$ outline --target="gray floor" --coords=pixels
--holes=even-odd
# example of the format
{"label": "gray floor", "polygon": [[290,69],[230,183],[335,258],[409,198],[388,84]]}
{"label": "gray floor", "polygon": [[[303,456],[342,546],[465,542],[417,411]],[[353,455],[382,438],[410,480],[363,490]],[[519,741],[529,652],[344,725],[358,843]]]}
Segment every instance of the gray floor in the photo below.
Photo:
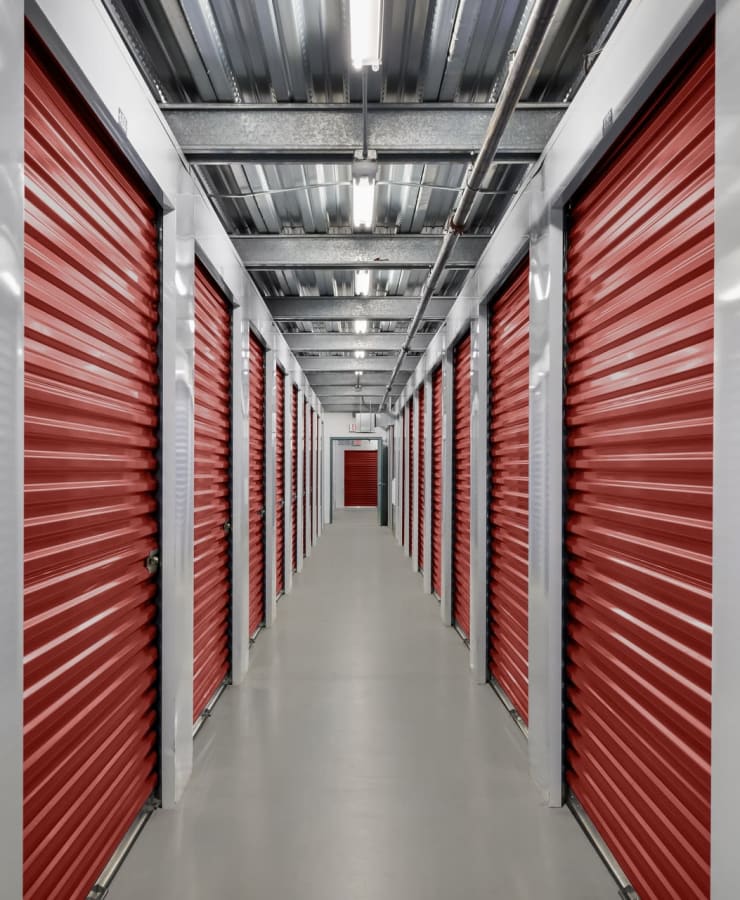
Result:
{"label": "gray floor", "polygon": [[468,670],[466,649],[454,631],[441,625],[437,601],[422,593],[421,582],[387,530],[375,525],[375,512],[345,511],[327,529],[290,595],[280,600],[277,625],[257,638],[246,683],[226,692],[196,741],[195,773],[178,810],[155,813],[114,881],[108,900],[443,900],[567,900],[616,899],[616,887],[568,811],[544,809],[528,779],[524,740],[489,687],[473,685]]}

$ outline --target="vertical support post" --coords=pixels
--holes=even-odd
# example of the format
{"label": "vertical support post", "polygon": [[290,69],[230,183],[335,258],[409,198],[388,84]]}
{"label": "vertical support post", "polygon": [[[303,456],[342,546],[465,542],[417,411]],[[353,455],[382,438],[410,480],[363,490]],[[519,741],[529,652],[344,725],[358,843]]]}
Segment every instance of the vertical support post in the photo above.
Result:
{"label": "vertical support post", "polygon": [[418,572],[418,562],[419,556],[418,549],[419,509],[419,448],[420,444],[419,437],[419,390],[415,391],[409,404],[410,414],[413,418],[414,447],[413,452],[413,476],[410,486],[413,499],[413,514],[410,529],[413,537],[412,544],[411,566],[414,573]]}
{"label": "vertical support post", "polygon": [[231,647],[233,684],[240,684],[248,671],[250,639],[249,630],[249,399],[249,324],[243,306],[238,306],[234,312],[232,335],[232,355],[233,361],[232,384],[232,635]]}
{"label": "vertical support post", "polygon": [[287,372],[284,381],[284,396],[283,400],[284,418],[283,424],[284,432],[284,498],[283,516],[284,538],[284,582],[286,595],[292,590],[293,571],[292,564],[292,457],[293,449],[292,426],[292,382]]}
{"label": "vertical support post", "polygon": [[447,348],[442,361],[443,368],[442,439],[443,443],[442,454],[442,528],[441,551],[441,591],[440,614],[445,625],[452,625],[452,543],[454,539],[452,523],[453,485],[454,422],[453,409],[454,402],[453,367],[453,348]]}
{"label": "vertical support post", "polygon": [[313,491],[312,466],[312,407],[310,401],[305,407],[304,412],[306,419],[306,430],[305,483],[306,488],[304,514],[305,518],[305,544],[306,558],[310,557],[313,544],[311,533],[311,526]]}
{"label": "vertical support post", "polygon": [[0,497],[0,565],[3,581],[0,608],[0,741],[3,761],[0,771],[0,861],[4,895],[10,900],[22,900],[22,792],[23,752],[22,742],[23,642],[23,571],[24,371],[23,297],[24,287],[23,183],[24,119],[24,6],[20,0],[0,0],[0,58],[3,62],[3,98],[0,107]]}
{"label": "vertical support post", "polygon": [[265,463],[265,589],[266,593],[265,616],[265,627],[271,627],[275,619],[277,606],[276,597],[276,494],[275,490],[276,470],[276,404],[275,400],[276,380],[276,355],[273,349],[267,349],[266,356],[265,416],[266,436]]}
{"label": "vertical support post", "polygon": [[408,554],[411,528],[409,515],[411,498],[411,463],[410,440],[411,418],[412,403],[410,400],[404,408],[403,418],[404,428],[403,458],[402,463],[404,473],[403,496],[403,510],[404,524],[402,533],[404,554]]}
{"label": "vertical support post", "polygon": [[314,433],[313,437],[314,447],[314,506],[313,510],[314,522],[314,546],[318,540],[319,532],[319,515],[321,506],[320,489],[319,491],[320,479],[320,420],[317,412],[314,418]]}
{"label": "vertical support post", "polygon": [[396,420],[394,430],[394,467],[393,478],[395,487],[393,500],[394,504],[394,527],[396,540],[400,545],[402,533],[402,487],[401,448],[403,440],[403,410]]}
{"label": "vertical support post", "polygon": [[740,27],[740,0],[718,0],[716,23],[715,241],[715,359],[713,503],[713,608],[712,681],[711,900],[730,900],[737,895],[737,813],[740,802],[740,784],[737,778],[737,762],[740,751],[740,709],[736,691],[740,680],[740,655],[737,651],[737,637],[740,633],[740,606],[737,601],[740,567],[737,538],[740,528],[740,480],[737,473],[740,456],[740,243],[737,232],[740,225],[740,199],[737,188],[740,177],[737,149],[740,136],[740,97],[737,90],[740,67],[736,40]]}
{"label": "vertical support post", "polygon": [[432,394],[432,379],[427,376],[424,383],[424,452],[425,456],[424,465],[424,530],[423,534],[424,550],[423,591],[428,594],[432,594],[432,567],[431,563],[432,543],[432,457],[433,453],[432,440],[433,427],[432,420],[433,399]]}
{"label": "vertical support post", "polygon": [[305,514],[305,462],[304,429],[305,408],[303,391],[299,389],[298,402],[298,428],[297,432],[298,452],[297,457],[298,461],[297,498],[297,572],[302,573],[304,554],[303,526]]}
{"label": "vertical support post", "polygon": [[488,442],[487,432],[488,388],[488,359],[487,346],[488,324],[488,303],[480,305],[478,317],[471,324],[471,521],[470,548],[470,666],[477,683],[482,684],[487,680],[487,548]]}
{"label": "vertical support post", "polygon": [[189,175],[183,170],[180,175],[174,210],[163,215],[161,271],[162,282],[161,361],[162,404],[161,415],[161,554],[162,558],[161,581],[161,737],[162,803],[165,808],[172,808],[181,797],[192,770],[193,652],[194,482],[194,189]]}
{"label": "vertical support post", "polygon": [[529,569],[529,750],[530,772],[548,806],[558,807],[563,801],[562,767],[563,555],[563,308],[563,211],[546,208],[537,194],[530,248],[530,324]]}

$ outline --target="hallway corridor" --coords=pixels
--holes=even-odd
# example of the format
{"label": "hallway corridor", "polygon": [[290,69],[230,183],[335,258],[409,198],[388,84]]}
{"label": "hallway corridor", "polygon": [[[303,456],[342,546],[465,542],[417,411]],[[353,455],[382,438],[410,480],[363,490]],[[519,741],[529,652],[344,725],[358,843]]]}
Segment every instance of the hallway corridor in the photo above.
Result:
{"label": "hallway corridor", "polygon": [[250,670],[242,686],[227,690],[195,741],[194,774],[178,810],[155,812],[113,883],[108,900],[451,900],[598,900],[617,897],[617,888],[569,812],[543,808],[528,777],[525,741],[491,690],[471,682],[464,645],[452,629],[441,626],[437,601],[422,593],[421,582],[387,529],[378,527],[374,511],[340,511],[319,542],[290,595],[280,601],[276,627],[262,633],[253,647]]}

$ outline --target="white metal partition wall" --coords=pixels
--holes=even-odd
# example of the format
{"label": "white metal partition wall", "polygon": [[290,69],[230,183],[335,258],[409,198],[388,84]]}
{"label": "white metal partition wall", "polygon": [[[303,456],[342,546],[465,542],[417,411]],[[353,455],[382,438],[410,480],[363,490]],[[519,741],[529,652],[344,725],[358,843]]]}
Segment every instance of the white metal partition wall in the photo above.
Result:
{"label": "white metal partition wall", "polygon": [[420,420],[419,411],[419,401],[418,392],[415,392],[409,404],[410,415],[413,423],[412,432],[414,437],[413,445],[410,449],[413,459],[413,463],[410,467],[411,520],[410,527],[412,538],[411,567],[413,572],[418,572],[419,548],[418,536],[419,530],[419,484],[418,480],[419,464],[419,424]]}
{"label": "white metal partition wall", "polygon": [[1,0],[0,5],[0,57],[3,61],[3,98],[0,104],[0,313],[0,497],[0,564],[3,574],[3,596],[0,605],[0,729],[0,744],[3,748],[3,764],[0,768],[0,864],[5,895],[10,900],[20,900],[22,889],[22,798],[23,588],[23,410],[24,406],[23,331],[24,240],[23,225],[24,75],[24,9],[21,0]]}
{"label": "white metal partition wall", "polygon": [[265,423],[266,430],[265,465],[265,521],[266,525],[265,546],[265,627],[272,627],[277,610],[276,591],[275,523],[277,512],[277,507],[275,486],[276,446],[276,405],[275,401],[276,359],[274,351],[266,352],[265,391]]}
{"label": "white metal partition wall", "polygon": [[451,345],[444,352],[442,367],[443,367],[442,433],[442,500],[441,579],[440,614],[445,625],[452,626],[452,564],[453,470],[454,443],[453,438],[454,421],[453,410],[453,349]]}
{"label": "white metal partition wall", "polygon": [[740,680],[740,654],[736,651],[740,628],[740,606],[737,601],[740,570],[737,536],[740,532],[740,480],[737,473],[740,456],[740,245],[738,238],[740,223],[740,168],[738,156],[740,97],[737,88],[740,71],[737,37],[740,32],[740,0],[722,0],[717,5],[715,56],[716,63],[715,256],[714,497],[713,520],[713,631],[711,853],[712,900],[730,900],[737,895],[737,817],[740,806],[740,782],[737,777],[737,763],[740,756],[740,708],[736,691]]}

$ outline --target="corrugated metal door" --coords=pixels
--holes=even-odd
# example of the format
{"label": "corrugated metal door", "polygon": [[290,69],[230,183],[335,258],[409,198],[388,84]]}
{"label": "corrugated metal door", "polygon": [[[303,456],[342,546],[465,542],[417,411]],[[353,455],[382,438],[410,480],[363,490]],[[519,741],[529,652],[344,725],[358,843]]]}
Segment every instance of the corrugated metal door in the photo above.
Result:
{"label": "corrugated metal door", "polygon": [[409,431],[408,468],[409,475],[408,510],[408,520],[407,524],[409,537],[408,546],[408,552],[409,556],[413,556],[414,530],[413,524],[414,508],[414,497],[415,463],[414,459],[415,445],[414,422],[413,402],[409,402],[408,407]]}
{"label": "corrugated metal door", "polygon": [[249,576],[249,619],[250,635],[254,636],[265,621],[266,581],[265,550],[266,526],[265,457],[266,446],[265,407],[266,362],[264,349],[255,335],[250,331],[249,378]]}
{"label": "corrugated metal door", "polygon": [[406,511],[407,507],[406,495],[407,473],[407,440],[406,436],[407,430],[406,422],[408,410],[404,409],[401,419],[401,443],[400,447],[402,475],[400,493],[400,506],[402,530],[402,547],[405,543],[406,537],[406,521],[407,515]]}
{"label": "corrugated metal door", "polygon": [[309,500],[310,538],[312,546],[314,542],[314,504],[315,500],[314,496],[315,490],[314,472],[315,460],[315,414],[313,409],[310,410],[310,426],[309,439],[310,443],[309,466],[310,487]]}
{"label": "corrugated metal door", "polygon": [[607,842],[643,900],[709,898],[712,539],[714,70],[713,33],[711,27],[673,72],[575,202],[571,212],[567,275],[567,577],[567,782]]}
{"label": "corrugated metal door", "polygon": [[452,542],[452,602],[453,622],[465,637],[469,637],[470,583],[470,484],[471,470],[470,466],[471,360],[471,341],[469,333],[453,350],[453,491],[452,514],[453,529]]}
{"label": "corrugated metal door", "polygon": [[308,494],[309,464],[308,418],[308,402],[304,399],[303,434],[303,493],[301,517],[302,523],[303,549],[303,556],[306,557],[308,548],[307,540]]}
{"label": "corrugated metal door", "polygon": [[293,384],[292,393],[291,445],[291,456],[292,460],[291,473],[291,496],[292,512],[291,560],[293,572],[297,570],[298,498],[298,408],[299,395],[298,388]]}
{"label": "corrugated metal door", "polygon": [[378,463],[376,450],[344,450],[344,505],[348,507],[377,507],[378,480]]}
{"label": "corrugated metal door", "polygon": [[417,468],[418,478],[418,527],[417,536],[418,558],[418,570],[423,572],[424,556],[424,506],[425,502],[424,483],[425,465],[424,454],[425,450],[424,439],[424,385],[419,388],[417,398],[419,411],[418,428],[418,464]]}
{"label": "corrugated metal door", "polygon": [[285,376],[281,369],[277,366],[275,376],[275,413],[276,417],[275,432],[275,545],[276,571],[276,593],[279,597],[285,591],[285,531],[284,527],[285,505],[285,400]]}
{"label": "corrugated metal door", "polygon": [[93,114],[34,35],[29,33],[25,61],[25,341],[24,878],[24,900],[66,900],[85,897],[122,838],[158,785],[158,669],[157,580],[149,575],[144,560],[158,545],[158,430],[159,424],[158,337],[158,212],[152,200],[97,122]]}
{"label": "corrugated metal door", "polygon": [[529,440],[529,307],[528,260],[524,261],[493,303],[489,313],[489,486],[488,511],[489,571],[488,575],[489,673],[501,686],[524,721],[528,721],[528,468]]}
{"label": "corrugated metal door", "polygon": [[432,409],[431,486],[432,490],[431,505],[431,577],[432,591],[441,598],[442,519],[442,486],[443,434],[443,409],[442,368],[440,365],[432,374]]}
{"label": "corrugated metal door", "polygon": [[230,467],[231,451],[231,308],[203,267],[198,262],[195,272],[195,346],[194,441],[195,463],[194,507],[194,655],[193,713],[195,721],[228,674],[230,665],[230,620],[231,596],[230,551],[231,487]]}

